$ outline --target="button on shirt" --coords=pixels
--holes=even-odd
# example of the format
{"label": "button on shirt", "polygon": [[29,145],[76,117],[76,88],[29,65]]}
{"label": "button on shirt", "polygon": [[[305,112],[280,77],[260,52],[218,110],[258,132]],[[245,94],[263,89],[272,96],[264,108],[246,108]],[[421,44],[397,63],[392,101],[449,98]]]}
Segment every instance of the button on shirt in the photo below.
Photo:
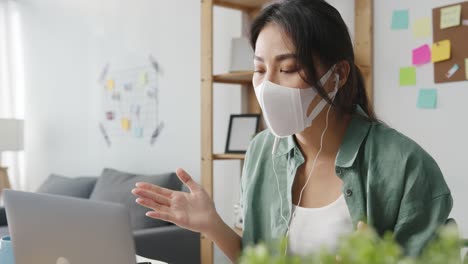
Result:
{"label": "button on shirt", "polygon": [[[335,162],[336,175],[343,181],[342,191],[355,229],[359,221],[367,219],[367,223],[375,228],[379,235],[383,235],[385,231],[392,231],[396,239],[402,246],[406,255],[419,255],[425,246],[433,237],[438,227],[444,224],[452,208],[452,196],[440,170],[434,159],[416,143],[407,137],[381,123],[369,121],[364,112],[358,106],[340,146]],[[289,219],[292,209],[292,187],[297,169],[305,162],[304,157],[292,136],[280,140],[276,153],[272,155],[274,137],[267,129],[257,135],[250,144],[245,159],[241,187],[241,204],[243,208],[244,229],[242,241],[243,247],[261,242],[268,242],[283,238],[286,233],[287,225],[280,215],[282,201],[282,214]],[[273,167],[273,160],[279,183],[279,193]]]}

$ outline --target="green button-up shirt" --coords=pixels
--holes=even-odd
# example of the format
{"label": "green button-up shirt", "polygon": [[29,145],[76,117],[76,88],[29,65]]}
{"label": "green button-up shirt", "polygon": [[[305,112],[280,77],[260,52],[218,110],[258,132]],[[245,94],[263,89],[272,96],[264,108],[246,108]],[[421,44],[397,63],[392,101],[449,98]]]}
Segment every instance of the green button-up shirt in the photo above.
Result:
{"label": "green button-up shirt", "polygon": [[[381,235],[388,230],[392,231],[407,255],[418,256],[440,225],[444,224],[452,208],[452,197],[449,189],[438,166],[431,156],[412,140],[381,123],[368,121],[359,108],[351,121],[338,152],[335,163],[336,174],[343,182],[342,190],[355,228],[358,222],[365,219]],[[242,242],[243,246],[276,240],[285,236],[287,226],[280,213],[280,205],[281,199],[283,204],[283,215],[288,221],[292,208],[292,185],[298,168],[305,160],[293,137],[284,138],[280,141],[276,153],[272,155],[274,136],[266,129],[257,135],[250,144],[246,154],[241,185],[241,204],[243,208],[244,230]],[[272,158],[274,162],[279,182],[279,192],[274,172]],[[310,223],[314,225],[314,219],[310,219]]]}

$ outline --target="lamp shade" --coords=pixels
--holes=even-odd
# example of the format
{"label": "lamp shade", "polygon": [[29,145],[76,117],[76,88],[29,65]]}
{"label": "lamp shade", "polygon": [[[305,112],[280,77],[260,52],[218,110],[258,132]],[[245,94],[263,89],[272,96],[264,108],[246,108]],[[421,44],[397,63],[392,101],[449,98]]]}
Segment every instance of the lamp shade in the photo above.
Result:
{"label": "lamp shade", "polygon": [[18,151],[23,150],[23,120],[13,119],[0,119],[0,151]]}

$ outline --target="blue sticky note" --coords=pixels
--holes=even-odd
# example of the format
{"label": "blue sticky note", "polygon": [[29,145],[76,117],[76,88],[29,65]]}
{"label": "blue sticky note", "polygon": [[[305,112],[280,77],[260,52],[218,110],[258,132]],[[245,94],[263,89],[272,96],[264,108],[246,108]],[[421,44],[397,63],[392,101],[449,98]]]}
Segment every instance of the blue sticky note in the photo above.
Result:
{"label": "blue sticky note", "polygon": [[435,89],[421,89],[419,92],[417,107],[423,109],[435,109],[437,105],[437,90]]}
{"label": "blue sticky note", "polygon": [[133,129],[133,133],[136,138],[142,138],[143,136],[143,128],[141,127],[135,126]]}
{"label": "blue sticky note", "polygon": [[393,11],[392,22],[392,29],[395,30],[401,30],[408,29],[409,25],[409,11],[407,10],[395,10]]}

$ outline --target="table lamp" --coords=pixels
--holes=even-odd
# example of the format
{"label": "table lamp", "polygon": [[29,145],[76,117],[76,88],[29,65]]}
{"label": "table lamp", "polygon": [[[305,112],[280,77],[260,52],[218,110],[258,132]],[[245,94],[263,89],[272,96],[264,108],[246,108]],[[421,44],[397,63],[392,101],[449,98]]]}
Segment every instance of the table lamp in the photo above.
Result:
{"label": "table lamp", "polygon": [[10,182],[8,176],[6,167],[2,167],[1,158],[1,153],[4,151],[19,151],[23,150],[23,120],[13,119],[0,119],[0,196],[3,189],[7,188],[11,188]]}

